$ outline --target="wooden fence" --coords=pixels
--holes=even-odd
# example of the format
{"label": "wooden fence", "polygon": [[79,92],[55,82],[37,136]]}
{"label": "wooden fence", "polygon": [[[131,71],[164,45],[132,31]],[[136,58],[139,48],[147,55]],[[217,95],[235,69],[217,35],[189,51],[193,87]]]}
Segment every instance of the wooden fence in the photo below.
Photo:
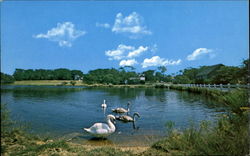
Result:
{"label": "wooden fence", "polygon": [[250,89],[250,85],[249,83],[245,85],[241,84],[177,84],[178,86],[193,87],[197,87],[210,88],[223,89],[227,89],[242,88],[246,88]]}

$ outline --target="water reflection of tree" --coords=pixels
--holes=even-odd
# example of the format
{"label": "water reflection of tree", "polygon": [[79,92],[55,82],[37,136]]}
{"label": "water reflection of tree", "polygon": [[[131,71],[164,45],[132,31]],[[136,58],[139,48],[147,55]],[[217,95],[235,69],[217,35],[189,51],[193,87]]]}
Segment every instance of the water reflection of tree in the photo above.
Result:
{"label": "water reflection of tree", "polygon": [[178,92],[177,97],[180,101],[184,101],[185,104],[193,105],[194,104],[197,102],[201,103],[208,108],[213,108],[220,107],[219,103],[212,99],[211,97],[200,94],[187,92],[188,91],[175,91]]}
{"label": "water reflection of tree", "polygon": [[106,92],[111,96],[119,96],[120,99],[133,99],[139,96],[140,96],[140,94],[142,90],[137,88],[104,88],[106,89],[101,89]]}
{"label": "water reflection of tree", "polygon": [[165,91],[166,91],[165,89],[147,88],[104,88],[106,89],[101,89],[106,92],[111,96],[119,96],[120,99],[126,99],[128,100],[137,98],[142,96],[146,98],[148,100],[155,100],[163,102],[161,101],[166,101]]}
{"label": "water reflection of tree", "polygon": [[165,94],[167,90],[166,89],[162,89],[158,88],[160,89],[156,88],[158,89],[152,88],[147,88],[145,91],[145,96],[147,100],[154,100],[158,101],[163,102],[167,100],[167,98],[166,94]]}
{"label": "water reflection of tree", "polygon": [[21,97],[28,97],[26,96],[33,97],[46,98],[56,96],[65,96],[65,94],[66,94],[83,90],[83,88],[52,88],[40,87],[42,88],[36,87],[28,87],[26,88],[17,88],[12,90],[13,96],[14,97],[16,98]]}

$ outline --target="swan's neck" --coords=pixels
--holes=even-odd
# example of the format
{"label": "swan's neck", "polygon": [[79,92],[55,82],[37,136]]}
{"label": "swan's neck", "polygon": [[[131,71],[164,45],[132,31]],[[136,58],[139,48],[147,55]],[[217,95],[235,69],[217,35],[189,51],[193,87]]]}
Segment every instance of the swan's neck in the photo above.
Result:
{"label": "swan's neck", "polygon": [[112,133],[113,132],[115,131],[115,127],[113,123],[111,121],[109,117],[107,120],[107,122],[109,127]]}
{"label": "swan's neck", "polygon": [[135,118],[136,114],[134,114],[133,116],[133,120],[135,123]]}
{"label": "swan's neck", "polygon": [[104,103],[105,105],[105,101],[104,99]]}
{"label": "swan's neck", "polygon": [[139,117],[138,114],[133,114],[133,121],[135,121],[135,116]]}

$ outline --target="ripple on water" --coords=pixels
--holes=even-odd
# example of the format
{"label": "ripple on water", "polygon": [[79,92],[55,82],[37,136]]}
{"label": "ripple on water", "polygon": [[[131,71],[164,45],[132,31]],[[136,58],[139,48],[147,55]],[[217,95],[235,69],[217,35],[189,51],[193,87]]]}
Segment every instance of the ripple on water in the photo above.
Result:
{"label": "ripple on water", "polygon": [[[184,128],[188,126],[190,121],[197,123],[202,120],[212,120],[222,112],[217,112],[218,108],[215,101],[197,94],[169,90],[165,89],[144,88],[94,88],[54,87],[11,86],[6,88],[4,87],[1,88],[1,102],[6,104],[12,113],[12,117],[30,124],[34,133],[48,135],[58,138],[63,138],[77,143],[93,145],[102,145],[141,146],[146,146],[151,144],[164,136],[166,130],[165,125],[167,121],[174,121],[177,128]],[[134,129],[131,123],[126,123],[117,122],[116,127],[116,132],[104,140],[93,139],[90,135],[84,132],[82,128],[90,126],[97,122],[106,122],[105,115],[114,114],[111,110],[113,108],[122,107],[126,108],[128,100],[131,102],[130,113],[139,112],[141,117],[136,123],[138,130]],[[101,105],[105,99],[108,106],[105,112],[101,109]]]}

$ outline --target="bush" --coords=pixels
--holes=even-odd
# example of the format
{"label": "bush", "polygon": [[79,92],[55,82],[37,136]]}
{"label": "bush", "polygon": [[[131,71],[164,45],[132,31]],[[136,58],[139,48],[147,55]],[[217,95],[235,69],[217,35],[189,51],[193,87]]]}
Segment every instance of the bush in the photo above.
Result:
{"label": "bush", "polygon": [[75,86],[76,82],[74,81],[70,81],[70,84],[73,86]]}

